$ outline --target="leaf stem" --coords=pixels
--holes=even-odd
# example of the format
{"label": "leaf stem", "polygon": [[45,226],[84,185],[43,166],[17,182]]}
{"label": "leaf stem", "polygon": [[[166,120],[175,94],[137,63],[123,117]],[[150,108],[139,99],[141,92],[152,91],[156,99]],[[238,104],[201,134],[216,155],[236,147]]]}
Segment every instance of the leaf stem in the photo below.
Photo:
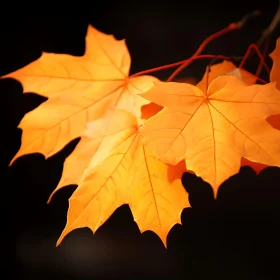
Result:
{"label": "leaf stem", "polygon": [[[270,70],[268,66],[265,61],[264,57],[260,50],[256,44],[251,44],[247,49],[247,50],[244,56],[243,57],[242,61],[240,63],[238,68],[243,68],[243,66],[245,62],[248,58],[250,55],[252,50],[254,50],[257,54],[259,57],[261,65],[263,65],[268,74],[270,73]],[[260,73],[256,72],[256,76],[258,76],[258,74]]]}
{"label": "leaf stem", "polygon": [[[201,54],[201,53],[208,44],[215,39],[216,39],[234,30],[242,28],[250,18],[258,16],[261,12],[257,10],[245,16],[238,22],[229,24],[227,27],[213,34],[212,34],[204,40],[196,51],[193,55],[193,56],[197,56]],[[168,79],[168,82],[172,81],[175,77],[177,75],[190,64],[190,61],[187,61],[184,63],[174,71]]]}
{"label": "leaf stem", "polygon": [[[270,42],[270,38],[268,38],[265,43],[262,53],[261,52],[260,62],[257,69],[255,73],[256,76],[260,76],[262,69],[262,67],[265,67],[265,71],[266,70],[269,76],[270,72],[270,70],[265,61],[265,60],[267,56],[269,46]],[[269,71],[267,71],[268,69]]]}
{"label": "leaf stem", "polygon": [[280,23],[280,0],[278,0],[278,7],[276,12],[269,26],[264,31],[263,29],[262,35],[257,44],[260,47],[266,39],[270,37],[273,33],[277,27]]}
{"label": "leaf stem", "polygon": [[187,62],[188,64],[188,65],[192,62],[199,59],[214,59],[212,58],[228,60],[232,59],[229,57],[221,55],[204,54],[202,55],[193,56],[187,59],[170,64],[165,65],[157,67],[150,69],[144,70],[136,73],[130,76],[130,78],[137,77],[139,76],[148,74],[163,70],[171,68],[182,65],[182,64]]}

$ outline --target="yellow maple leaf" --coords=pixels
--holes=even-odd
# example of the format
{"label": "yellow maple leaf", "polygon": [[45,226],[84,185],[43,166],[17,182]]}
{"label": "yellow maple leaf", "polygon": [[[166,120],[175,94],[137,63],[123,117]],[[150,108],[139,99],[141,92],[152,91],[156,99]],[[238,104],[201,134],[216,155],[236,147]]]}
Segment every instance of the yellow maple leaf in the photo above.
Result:
{"label": "yellow maple leaf", "polygon": [[[170,166],[161,162],[154,156],[151,148],[143,146],[143,142],[142,137],[139,133],[139,127],[136,118],[129,112],[122,110],[113,110],[97,122],[89,123],[87,134],[91,141],[91,135],[94,135],[93,142],[97,137],[105,137],[96,126],[104,125],[108,122],[107,118],[112,117],[115,121],[115,131],[122,131],[124,138],[111,151],[110,155],[101,163],[93,168],[86,169],[80,182],[78,187],[69,200],[69,207],[66,226],[57,242],[57,246],[68,233],[77,228],[88,227],[94,232],[108,219],[117,208],[124,204],[129,204],[131,210],[135,221],[142,232],[147,230],[151,230],[155,232],[166,246],[166,238],[169,231],[176,223],[180,223],[180,216],[183,209],[189,206],[187,193],[181,183],[181,177],[186,167],[180,163],[176,166]],[[111,136],[115,133],[111,132]]]}
{"label": "yellow maple leaf", "polygon": [[275,86],[275,82],[264,85],[253,85],[249,86],[236,76],[219,76],[211,82],[206,93],[195,86],[187,84],[158,82],[154,87],[140,95],[166,108],[149,119],[144,125],[142,131],[147,140],[146,144],[153,147],[160,159],[168,163],[175,164],[185,158],[187,170],[192,170],[213,186],[215,196],[221,183],[239,171],[241,157],[269,165],[280,166],[280,132],[271,126],[265,119],[269,116],[280,112],[280,93]]}
{"label": "yellow maple leaf", "polygon": [[[88,122],[101,118],[109,107],[124,109],[130,111],[137,117],[141,118],[141,107],[148,102],[137,94],[149,89],[157,79],[151,76],[145,76],[129,78],[129,72],[131,60],[124,40],[117,41],[112,35],[104,34],[89,25],[86,38],[86,50],[82,58],[64,54],[43,53],[39,59],[20,69],[3,77],[15,78],[22,83],[24,92],[35,92],[49,98],[34,110],[26,114],[18,126],[23,130],[21,147],[11,163],[20,156],[28,153],[39,152],[49,157],[59,151],[70,141],[83,135]],[[84,137],[78,145],[83,147]],[[71,162],[71,156],[75,157],[75,152],[67,159]],[[68,169],[64,171],[70,175],[72,171]],[[108,127],[112,120],[108,118]]]}

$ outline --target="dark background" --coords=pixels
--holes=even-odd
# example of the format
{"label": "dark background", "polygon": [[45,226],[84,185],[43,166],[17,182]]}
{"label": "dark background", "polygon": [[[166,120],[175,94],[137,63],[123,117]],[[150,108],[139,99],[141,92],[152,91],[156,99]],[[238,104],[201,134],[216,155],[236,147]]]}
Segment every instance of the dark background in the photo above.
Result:
{"label": "dark background", "polygon": [[[13,80],[4,79],[0,81],[1,101],[1,155],[2,219],[1,226],[3,249],[2,258],[13,265],[8,269],[9,279],[108,279],[130,277],[157,277],[173,279],[279,279],[280,241],[280,169],[275,167],[266,168],[258,176],[250,167],[242,167],[239,173],[228,180],[221,186],[215,202],[210,186],[195,176],[188,174],[183,175],[183,183],[190,196],[191,207],[182,212],[182,225],[177,225],[169,232],[166,250],[157,236],[151,232],[140,233],[133,219],[128,206],[123,206],[93,235],[89,229],[79,229],[70,233],[58,248],[54,246],[65,224],[69,198],[76,186],[65,187],[55,195],[50,205],[45,203],[59,180],[64,160],[74,147],[77,140],[67,146],[64,150],[47,160],[39,153],[21,157],[12,166],[8,167],[10,161],[19,148],[21,133],[17,126],[24,114],[38,105],[46,99],[35,94],[22,95],[21,85]],[[259,18],[251,20],[242,30],[235,31],[216,40],[209,45],[205,52],[226,55],[243,55],[249,44],[257,42],[262,32],[269,24],[277,8],[278,1],[267,1],[249,4],[244,1],[177,2],[173,1],[157,4],[138,1],[124,2],[92,1],[87,5],[59,8],[45,4],[34,6],[28,12],[14,7],[1,10],[0,29],[0,75],[4,75],[21,67],[38,58],[42,51],[82,55],[84,51],[84,37],[89,23],[101,31],[114,34],[117,39],[125,38],[132,57],[132,73],[185,59],[194,52],[205,37],[223,28],[256,9],[260,9],[264,13]],[[208,61],[194,62],[181,76],[192,76],[198,79],[203,75]],[[254,56],[245,64],[248,69],[256,69],[258,59]],[[165,79],[170,75],[170,71],[155,73],[158,78]],[[273,35],[269,53],[274,48],[273,42],[280,33]]]}

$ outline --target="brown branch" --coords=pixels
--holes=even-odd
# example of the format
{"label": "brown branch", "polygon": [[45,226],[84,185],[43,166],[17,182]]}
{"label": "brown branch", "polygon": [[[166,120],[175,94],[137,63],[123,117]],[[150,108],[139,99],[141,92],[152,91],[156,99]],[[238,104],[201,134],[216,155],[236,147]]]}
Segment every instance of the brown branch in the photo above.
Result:
{"label": "brown branch", "polygon": [[279,3],[278,8],[270,24],[267,29],[263,30],[262,35],[257,44],[260,47],[264,42],[265,41],[272,35],[277,27],[280,23],[280,0],[279,1]]}

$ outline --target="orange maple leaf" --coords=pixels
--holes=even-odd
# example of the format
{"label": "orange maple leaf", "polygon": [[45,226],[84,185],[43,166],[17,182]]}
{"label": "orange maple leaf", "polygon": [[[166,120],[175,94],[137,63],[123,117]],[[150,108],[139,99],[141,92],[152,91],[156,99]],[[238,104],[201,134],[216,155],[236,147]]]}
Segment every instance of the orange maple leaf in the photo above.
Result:
{"label": "orange maple leaf", "polygon": [[187,84],[159,82],[148,91],[140,95],[151,101],[166,107],[154,116],[147,120],[143,127],[142,132],[146,139],[146,144],[152,147],[161,160],[167,163],[175,164],[185,158],[187,170],[192,170],[199,176],[212,185],[215,195],[221,183],[239,171],[240,165],[240,160],[242,156],[250,160],[270,165],[280,166],[280,132],[272,127],[265,119],[269,116],[280,112],[280,93],[275,86],[275,82],[264,85],[253,85],[249,86],[236,76],[218,76],[211,82],[206,93],[195,86]]}
{"label": "orange maple leaf", "polygon": [[[270,81],[272,82],[276,82],[276,86],[280,91],[280,38],[278,38],[276,44],[276,46],[274,50],[270,55],[271,59],[272,57],[273,63],[272,68],[270,74]],[[267,119],[271,125],[279,130],[280,130],[280,114],[279,114],[268,117],[268,119]]]}
{"label": "orange maple leaf", "polygon": [[[124,40],[117,41],[112,35],[104,34],[89,25],[86,38],[86,50],[82,58],[64,54],[43,53],[39,59],[24,67],[3,77],[15,78],[22,83],[24,92],[36,92],[49,98],[34,110],[26,114],[18,126],[23,130],[21,147],[11,162],[23,154],[39,152],[49,157],[59,151],[70,141],[78,137],[82,137],[76,152],[69,156],[66,162],[66,168],[63,179],[70,175],[73,180],[75,174],[77,175],[74,181],[78,183],[80,171],[68,168],[72,156],[77,160],[76,154],[87,140],[83,137],[87,123],[102,117],[109,107],[124,109],[133,113],[136,117],[141,118],[141,105],[148,104],[146,100],[137,94],[150,88],[157,79],[151,76],[145,76],[129,78],[129,72],[131,59]],[[92,147],[91,156],[98,147]],[[112,119],[107,118],[109,126]],[[97,145],[102,144],[97,141]]]}
{"label": "orange maple leaf", "polygon": [[275,81],[277,82],[276,86],[280,91],[280,37],[279,37],[276,42],[276,45],[274,50],[270,55],[273,61],[273,65],[270,74],[270,80],[271,82]]}
{"label": "orange maple leaf", "polygon": [[[201,81],[195,85],[199,88],[204,92],[207,90],[208,86],[213,80],[219,76],[224,75],[233,75],[239,78],[243,81],[248,85],[252,85],[256,83],[257,79],[255,75],[254,75],[242,68],[237,68],[232,62],[224,60],[223,62],[210,66],[210,71],[206,70],[204,75]],[[266,165],[261,163],[255,162],[253,162],[243,157],[241,159],[241,166],[249,166],[254,169],[254,171],[258,173],[262,170],[268,166]],[[271,116],[270,116],[268,120],[271,125],[275,124],[275,115]]]}
{"label": "orange maple leaf", "polygon": [[165,246],[168,232],[173,225],[180,222],[180,216],[183,209],[189,206],[187,193],[180,182],[186,166],[182,163],[177,166],[169,166],[154,158],[150,147],[143,147],[142,138],[137,131],[147,116],[155,113],[160,107],[143,98],[138,94],[152,87],[157,79],[151,76],[129,77],[130,57],[124,41],[117,41],[110,35],[104,34],[89,26],[86,39],[86,51],[83,57],[75,57],[67,55],[45,53],[36,61],[17,71],[5,76],[15,78],[21,82],[25,92],[37,92],[50,98],[34,110],[25,115],[19,126],[23,131],[21,147],[11,163],[21,155],[34,152],[41,152],[47,157],[51,156],[76,137],[82,138],[71,155],[65,160],[62,177],[57,187],[51,195],[49,201],[55,192],[66,185],[77,183],[78,187],[71,197],[66,227],[58,241],[58,245],[65,235],[73,229],[86,226],[95,231],[103,224],[118,207],[124,204],[129,204],[135,220],[141,231],[151,230],[158,234]]}
{"label": "orange maple leaf", "polygon": [[135,221],[142,232],[147,230],[151,230],[155,232],[166,246],[166,238],[169,231],[176,223],[181,223],[180,218],[181,213],[184,208],[189,206],[187,193],[181,183],[181,177],[186,168],[184,164],[180,163],[176,166],[170,166],[161,162],[153,156],[152,149],[143,145],[142,137],[139,133],[139,128],[136,117],[129,112],[122,110],[111,109],[106,115],[97,122],[88,123],[88,131],[85,133],[89,136],[88,143],[90,149],[91,136],[94,136],[92,140],[104,137],[99,127],[106,124],[111,116],[115,121],[115,126],[108,133],[108,137],[114,137],[114,131],[122,131],[123,141],[119,142],[111,151],[110,155],[101,163],[92,168],[88,168],[85,170],[77,188],[69,200],[69,207],[66,226],[57,242],[57,246],[69,232],[77,228],[88,227],[94,232],[108,219],[117,208],[124,204],[129,204],[131,210]]}
{"label": "orange maple leaf", "polygon": [[215,64],[211,66],[210,67],[210,71],[206,70],[203,77],[196,85],[201,91],[206,92],[208,88],[208,87],[213,80],[219,76],[226,75],[232,75],[238,77],[248,85],[251,85],[256,83],[256,77],[247,71],[242,68],[237,68],[232,62],[224,60],[220,63]]}

